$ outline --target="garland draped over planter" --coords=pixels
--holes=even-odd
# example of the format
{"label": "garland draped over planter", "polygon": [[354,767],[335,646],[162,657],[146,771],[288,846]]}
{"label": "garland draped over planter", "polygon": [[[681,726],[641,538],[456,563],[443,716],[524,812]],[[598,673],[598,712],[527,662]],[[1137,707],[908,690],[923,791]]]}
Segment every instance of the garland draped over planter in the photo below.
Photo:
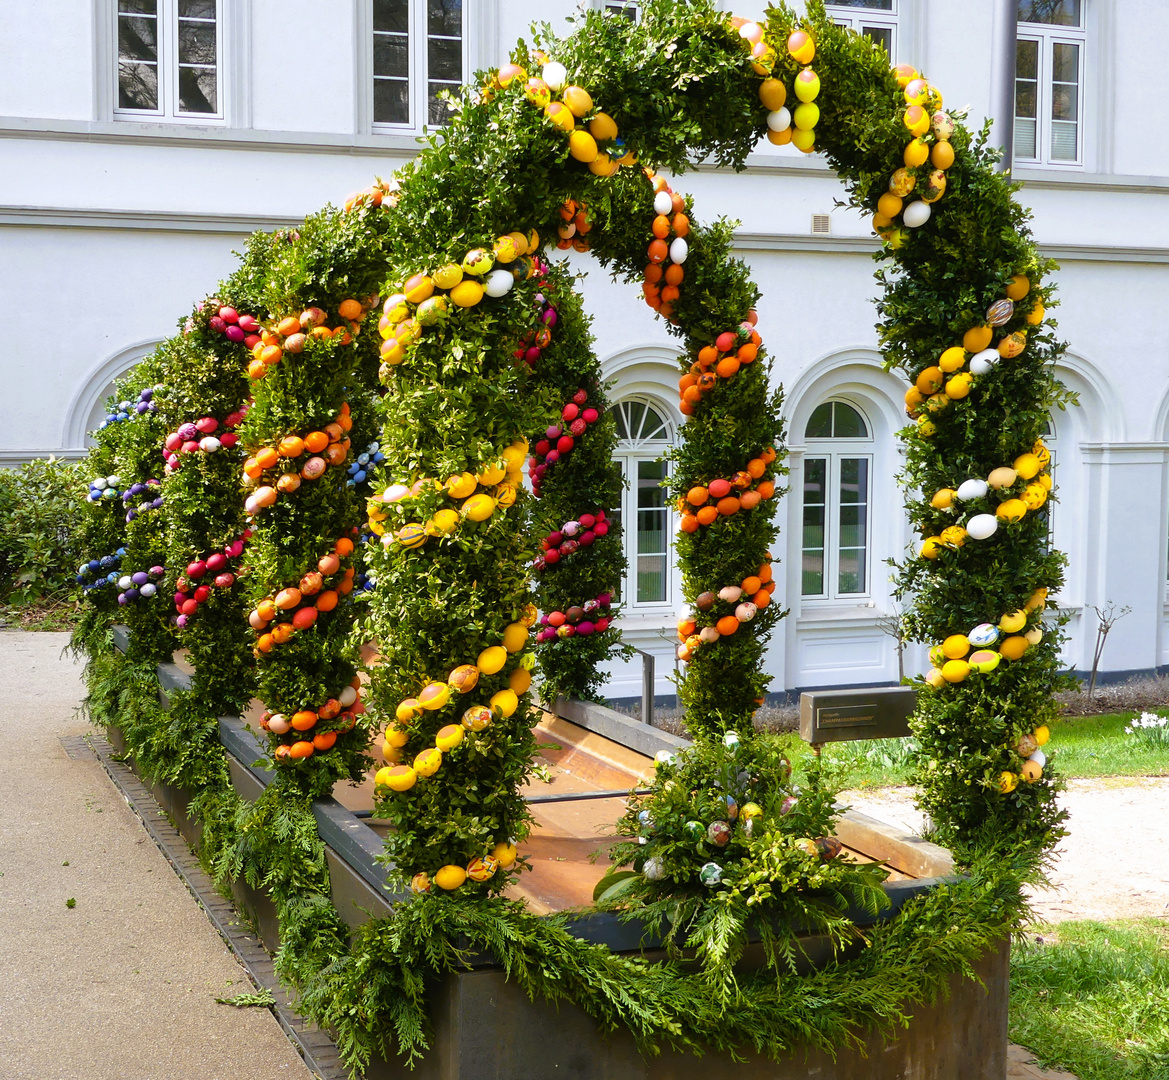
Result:
{"label": "garland draped over planter", "polygon": [[[197,790],[205,856],[224,880],[240,876],[271,890],[281,922],[280,970],[312,1018],[335,1029],[348,1064],[425,1048],[423,979],[457,966],[456,937],[490,949],[531,994],[575,999],[605,1026],[625,1023],[645,1045],[749,1047],[777,1056],[802,1041],[831,1049],[898,1022],[1011,927],[1023,907],[1019,886],[1061,836],[1055,779],[1042,753],[1060,635],[1039,625],[1063,558],[1046,548],[1043,418],[1064,399],[1052,373],[1051,288],[995,154],[914,70],[891,71],[881,48],[836,27],[814,0],[804,20],[779,5],[761,25],[728,18],[707,3],[650,2],[639,26],[591,12],[568,38],[543,40],[452,102],[452,122],[400,173],[291,231],[252,238],[241,268],[119,390],[157,406],[100,432],[94,473],[119,492],[160,477],[163,504],[128,516],[101,494],[88,525],[92,551],[118,562],[112,589],[98,589],[75,640],[90,653],[90,714],[124,729],[141,769]],[[722,221],[703,226],[670,179],[702,157],[738,168],[761,136],[824,154],[882,237],[880,327],[887,363],[909,376],[906,478],[910,516],[925,541],[897,570],[912,635],[938,648],[913,725],[923,747],[923,803],[972,879],[937,889],[873,932],[861,956],[805,977],[789,971],[794,922],[851,941],[847,904],[880,905],[876,873],[834,860],[831,797],[814,768],[797,787],[775,742],[755,735],[750,717],[768,688],[761,655],[780,606],[771,602],[775,499],[784,472],[781,422],[754,309],[759,297]],[[555,235],[632,281],[683,343],[679,389],[687,420],[669,479],[684,529],[677,543],[689,613],[680,623],[681,693],[696,748],[661,766],[648,799],[631,803],[622,826],[645,842],[619,845],[599,895],[699,952],[701,971],[614,957],[497,895],[516,872],[529,816],[519,790],[533,767],[532,630],[548,692],[595,693],[598,665],[616,649],[614,588],[621,570],[613,425],[570,274],[545,253]],[[378,807],[397,824],[387,846],[397,874],[423,896],[349,937],[328,897],[328,875],[307,800],[366,770],[368,736],[385,727]],[[214,733],[217,713],[243,706],[258,686],[278,779],[254,805],[233,795]],[[180,642],[192,650],[200,689],[160,710],[152,666]],[[746,979],[733,974],[751,918],[763,916],[768,966]],[[369,462],[366,529],[350,461],[375,440],[385,460]],[[367,691],[355,680],[358,644],[374,639],[379,653]],[[133,627],[131,655],[111,655],[107,626],[120,617]],[[353,603],[363,568],[371,585],[365,615]],[[538,507],[520,484],[525,459]]]}

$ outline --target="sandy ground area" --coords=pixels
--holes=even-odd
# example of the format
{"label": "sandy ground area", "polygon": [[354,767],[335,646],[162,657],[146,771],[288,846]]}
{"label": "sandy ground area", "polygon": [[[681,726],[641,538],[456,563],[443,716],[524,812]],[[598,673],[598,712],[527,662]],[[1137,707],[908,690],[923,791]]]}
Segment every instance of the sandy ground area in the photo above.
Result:
{"label": "sandy ground area", "polygon": [[[1108,920],[1151,916],[1169,918],[1169,847],[1163,840],[1169,821],[1169,778],[1107,778],[1069,781],[1060,803],[1069,813],[1068,834],[1058,850],[1052,888],[1032,892],[1036,918],[1051,922],[1073,919]],[[913,805],[913,789],[902,787],[841,794],[841,800],[868,814],[919,833],[923,818]]]}
{"label": "sandy ground area", "polygon": [[216,1004],[215,998],[255,992],[245,973],[97,762],[68,757],[60,737],[86,733],[89,724],[74,712],[83,693],[79,665],[60,655],[68,635],[0,632],[0,736],[5,747],[0,788],[0,1078],[20,1080],[309,1080],[309,1071],[269,1010]]}

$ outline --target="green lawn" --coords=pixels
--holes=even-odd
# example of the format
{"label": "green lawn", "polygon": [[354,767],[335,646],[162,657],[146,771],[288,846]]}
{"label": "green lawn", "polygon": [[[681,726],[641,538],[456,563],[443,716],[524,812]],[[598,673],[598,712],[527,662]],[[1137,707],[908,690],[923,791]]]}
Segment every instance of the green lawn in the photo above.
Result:
{"label": "green lawn", "polygon": [[[1053,724],[1050,741],[1045,749],[1054,759],[1059,772],[1066,777],[1085,778],[1108,776],[1169,776],[1169,729],[1159,738],[1128,735],[1124,730],[1136,714],[1135,713],[1063,718]],[[912,739],[890,739],[867,742],[828,744],[823,749],[824,759],[847,769],[843,782],[847,787],[862,788],[909,783],[912,770],[910,755]],[[791,752],[794,759],[810,752],[797,737],[793,737]]]}
{"label": "green lawn", "polygon": [[1065,922],[1055,927],[1032,926],[1011,951],[1010,1039],[1030,1049],[1046,1065],[1070,1070],[1081,1080],[1165,1080],[1169,1075],[1169,923],[1150,919],[1123,923]]}

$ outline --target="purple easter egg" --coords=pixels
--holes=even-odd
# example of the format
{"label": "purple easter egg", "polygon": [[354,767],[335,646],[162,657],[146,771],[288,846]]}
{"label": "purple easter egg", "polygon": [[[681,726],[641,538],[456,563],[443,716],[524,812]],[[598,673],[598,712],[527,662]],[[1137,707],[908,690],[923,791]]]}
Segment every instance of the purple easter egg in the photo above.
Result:
{"label": "purple easter egg", "polygon": [[577,633],[583,636],[591,635],[594,632],[595,628],[594,624],[590,621],[582,621],[577,627]]}
{"label": "purple easter egg", "polygon": [[229,325],[226,330],[226,335],[229,340],[235,343],[242,343],[246,335],[244,331],[237,325]]}

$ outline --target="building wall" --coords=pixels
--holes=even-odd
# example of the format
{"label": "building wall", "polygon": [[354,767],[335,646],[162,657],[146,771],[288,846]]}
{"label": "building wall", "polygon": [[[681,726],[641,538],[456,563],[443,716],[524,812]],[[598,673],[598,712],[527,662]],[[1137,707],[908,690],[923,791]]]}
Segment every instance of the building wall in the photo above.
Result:
{"label": "building wall", "polygon": [[[0,435],[0,464],[47,452],[81,453],[85,424],[108,382],[169,332],[193,299],[214,291],[250,230],[288,224],[403,164],[417,149],[413,134],[372,125],[372,0],[221,0],[223,120],[212,122],[115,118],[115,0],[0,1],[9,49],[0,76],[0,285],[12,311],[0,359],[9,405]],[[1083,163],[1075,167],[1016,169],[1042,250],[1060,261],[1060,333],[1072,345],[1060,372],[1080,404],[1053,419],[1060,502],[1055,511],[1054,540],[1072,559],[1061,601],[1070,618],[1066,663],[1090,667],[1097,623],[1093,605],[1131,605],[1109,640],[1103,668],[1120,672],[1169,664],[1169,604],[1165,586],[1169,507],[1169,344],[1161,330],[1169,267],[1169,151],[1154,109],[1169,91],[1159,43],[1169,34],[1169,5],[1084,0],[1087,15]],[[738,219],[737,252],[749,262],[761,289],[760,325],[786,396],[792,475],[779,515],[780,599],[790,610],[767,654],[774,689],[890,681],[898,677],[894,641],[881,627],[893,606],[881,559],[901,556],[912,537],[895,507],[901,385],[881,370],[874,327],[873,238],[860,214],[834,205],[845,193],[821,159],[763,143],[739,175],[700,166],[677,181],[706,220],[723,214]],[[812,408],[831,396],[854,402],[873,425],[873,516],[870,595],[848,603],[801,600],[799,574],[803,431]],[[915,62],[941,85],[949,107],[968,105],[971,125],[995,113],[1011,56],[1010,0],[898,0],[895,60]],[[605,371],[615,380],[613,395],[649,399],[676,424],[674,345],[632,289],[615,286],[587,256],[571,260],[589,275],[585,293]],[[528,29],[531,6],[496,0],[467,0],[466,62],[471,68],[493,66]],[[670,632],[682,599],[675,588],[668,604],[626,615],[628,640],[658,656],[658,692],[670,693]],[[615,697],[640,693],[640,665],[615,665],[609,689]],[[562,28],[575,4],[548,0],[538,16]],[[829,214],[830,235],[812,235],[812,214]],[[761,17],[764,4],[743,2],[734,11]],[[909,651],[907,670],[920,670],[920,650]]]}

